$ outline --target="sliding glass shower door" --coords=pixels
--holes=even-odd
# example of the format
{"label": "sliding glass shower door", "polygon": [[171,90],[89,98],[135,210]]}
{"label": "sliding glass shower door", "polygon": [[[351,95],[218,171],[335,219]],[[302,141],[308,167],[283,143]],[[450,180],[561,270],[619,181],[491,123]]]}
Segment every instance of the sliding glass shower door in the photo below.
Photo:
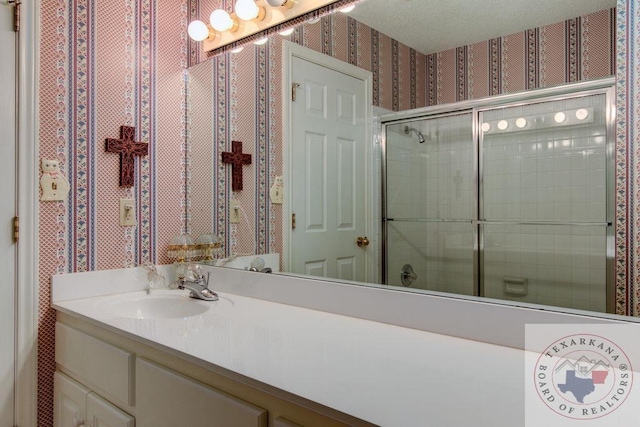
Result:
{"label": "sliding glass shower door", "polygon": [[474,151],[471,113],[467,112],[411,121],[386,126],[386,224],[387,284],[423,289],[471,295],[475,294],[474,265],[474,228],[472,224],[476,211],[475,200]]}
{"label": "sliding glass shower door", "polygon": [[480,152],[482,184],[480,188],[481,284],[481,294],[489,297],[606,312],[607,255],[607,231],[610,226],[607,197],[607,147],[606,96],[599,94],[488,110],[480,113]]}
{"label": "sliding glass shower door", "polygon": [[387,284],[391,285],[604,312],[612,311],[614,190],[612,89],[605,87],[589,91],[523,101],[501,100],[478,102],[468,109],[445,114],[424,112],[420,117],[403,119],[385,124],[383,214],[384,276]]}

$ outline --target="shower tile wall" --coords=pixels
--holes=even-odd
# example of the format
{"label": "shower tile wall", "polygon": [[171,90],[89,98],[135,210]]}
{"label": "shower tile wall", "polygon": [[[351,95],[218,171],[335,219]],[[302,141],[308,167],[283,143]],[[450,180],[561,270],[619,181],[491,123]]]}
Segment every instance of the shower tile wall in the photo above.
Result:
{"label": "shower tile wall", "polygon": [[[484,134],[482,151],[484,212],[482,218],[488,221],[553,223],[556,225],[484,225],[484,296],[497,298],[599,311],[606,311],[606,175],[604,94],[485,112],[481,121],[493,123],[492,129]],[[591,113],[582,123],[575,118],[575,110],[585,108]],[[553,118],[556,112],[567,112],[565,122],[557,125]],[[520,117],[528,119],[523,130],[515,128],[514,121]],[[507,119],[510,126],[503,131],[497,130],[496,121]]]}
{"label": "shower tile wall", "polygon": [[[470,114],[462,114],[387,126],[387,216],[395,221],[389,222],[387,246],[388,284],[401,285],[400,272],[404,264],[411,264],[417,277],[411,288],[451,292],[470,295],[474,293],[473,280],[473,235],[470,221],[473,217],[473,152]],[[423,134],[425,142],[420,144],[415,130],[404,134],[405,125],[415,129]],[[468,222],[449,222],[463,220]]]}

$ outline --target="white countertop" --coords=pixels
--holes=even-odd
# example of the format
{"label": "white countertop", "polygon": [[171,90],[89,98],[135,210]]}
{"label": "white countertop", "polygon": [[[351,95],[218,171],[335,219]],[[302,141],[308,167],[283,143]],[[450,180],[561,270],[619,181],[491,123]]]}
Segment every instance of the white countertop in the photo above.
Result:
{"label": "white countertop", "polygon": [[[211,303],[212,307],[204,313],[186,318],[152,320],[119,318],[106,308],[109,302],[124,298],[145,298],[146,273],[139,268],[59,275],[52,279],[52,305],[55,309],[98,325],[204,367],[218,367],[375,424],[383,426],[475,426],[508,427],[525,426],[525,391],[533,392],[525,386],[526,362],[534,353],[524,350],[524,325],[553,324],[556,330],[565,323],[588,331],[595,324],[610,326],[625,322],[576,314],[551,312],[478,301],[448,298],[437,295],[420,295],[373,287],[366,287],[285,276],[215,268],[210,269],[212,289],[217,291],[223,301]],[[543,407],[543,414],[557,424],[558,416]],[[153,291],[152,295],[159,295],[187,291]],[[549,344],[543,335],[540,351]],[[163,267],[162,272],[169,277],[171,269]],[[543,406],[534,391],[534,402]],[[636,329],[639,325],[634,321],[628,324]]]}
{"label": "white countertop", "polygon": [[[378,425],[387,426],[422,426],[427,420],[437,426],[461,426],[466,425],[509,426],[522,425],[524,416],[522,383],[523,351],[406,328],[255,299],[221,292],[222,304],[216,303],[206,313],[186,318],[153,320],[118,318],[102,307],[106,301],[122,296],[102,296],[57,302],[53,306],[57,310],[95,322],[133,338],[221,367]],[[146,297],[143,292],[129,294],[134,297]],[[185,291],[156,291],[160,294]]]}

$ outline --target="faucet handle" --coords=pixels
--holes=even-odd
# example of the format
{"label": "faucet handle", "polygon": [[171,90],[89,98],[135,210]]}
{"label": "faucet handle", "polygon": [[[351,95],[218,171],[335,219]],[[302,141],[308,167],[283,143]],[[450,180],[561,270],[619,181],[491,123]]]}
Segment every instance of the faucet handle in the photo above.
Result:
{"label": "faucet handle", "polygon": [[204,277],[201,267],[197,264],[189,264],[187,268],[187,271],[185,277],[190,280],[195,281],[197,281],[203,279]]}

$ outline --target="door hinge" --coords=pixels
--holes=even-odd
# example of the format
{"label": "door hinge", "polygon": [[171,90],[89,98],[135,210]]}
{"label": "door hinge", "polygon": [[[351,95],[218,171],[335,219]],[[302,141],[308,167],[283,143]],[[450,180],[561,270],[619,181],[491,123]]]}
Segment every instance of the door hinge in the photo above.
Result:
{"label": "door hinge", "polygon": [[18,218],[17,216],[13,218],[13,239],[14,243],[17,243],[19,240],[19,216]]}
{"label": "door hinge", "polygon": [[292,215],[292,219],[291,223],[292,225],[292,229],[295,230],[296,228],[296,215],[294,212]]}
{"label": "door hinge", "polygon": [[296,90],[299,86],[300,88],[300,84],[296,82],[295,82],[293,83],[292,84],[292,91],[291,95],[292,101],[296,102]]}
{"label": "door hinge", "polygon": [[20,30],[20,12],[21,0],[7,0],[7,4],[15,6],[14,7],[14,32],[19,32]]}

